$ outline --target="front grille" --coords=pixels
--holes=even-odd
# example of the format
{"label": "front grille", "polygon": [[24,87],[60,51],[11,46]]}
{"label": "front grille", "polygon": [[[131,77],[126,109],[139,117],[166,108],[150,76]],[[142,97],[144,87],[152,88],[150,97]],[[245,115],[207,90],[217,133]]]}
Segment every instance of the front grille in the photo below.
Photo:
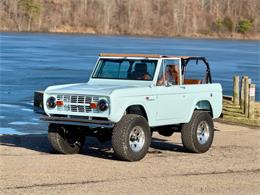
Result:
{"label": "front grille", "polygon": [[93,96],[75,95],[57,95],[57,100],[63,101],[64,102],[64,106],[60,107],[57,107],[57,110],[60,111],[76,112],[83,113],[95,113],[98,111],[94,109],[91,109],[90,104],[91,103],[96,103],[99,101],[99,97]]}
{"label": "front grille", "polygon": [[82,112],[82,113],[86,112],[90,112],[93,110],[89,107],[91,106],[76,105],[70,105],[69,107],[68,105],[68,110],[72,112]]}

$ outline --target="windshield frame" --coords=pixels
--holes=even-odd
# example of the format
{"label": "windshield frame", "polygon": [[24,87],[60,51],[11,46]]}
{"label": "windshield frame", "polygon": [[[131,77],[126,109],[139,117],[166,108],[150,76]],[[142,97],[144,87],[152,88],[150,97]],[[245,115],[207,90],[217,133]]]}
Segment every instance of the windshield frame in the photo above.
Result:
{"label": "windshield frame", "polygon": [[[154,79],[156,75],[156,71],[158,67],[159,61],[161,61],[157,58],[153,58],[135,57],[99,57],[96,63],[95,68],[94,68],[92,73],[90,77],[91,79],[106,80],[114,80],[127,81],[137,81],[152,82]],[[146,61],[155,61],[155,66],[152,74],[152,78],[147,80],[143,79],[139,79],[123,78],[111,78],[99,77],[95,76],[95,75],[100,68],[101,64],[101,60],[107,60],[105,59],[110,60],[129,60]]]}

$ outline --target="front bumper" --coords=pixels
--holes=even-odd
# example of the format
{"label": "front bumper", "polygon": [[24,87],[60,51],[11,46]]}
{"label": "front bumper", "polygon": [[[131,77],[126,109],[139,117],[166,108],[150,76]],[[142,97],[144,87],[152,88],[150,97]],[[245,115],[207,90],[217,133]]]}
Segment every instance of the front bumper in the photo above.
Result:
{"label": "front bumper", "polygon": [[116,123],[109,121],[105,120],[101,120],[83,119],[70,118],[64,117],[58,117],[50,116],[52,117],[47,116],[43,116],[39,119],[45,122],[47,122],[57,124],[74,125],[81,126],[85,126],[93,128],[101,127],[106,128],[113,128],[115,124]]}

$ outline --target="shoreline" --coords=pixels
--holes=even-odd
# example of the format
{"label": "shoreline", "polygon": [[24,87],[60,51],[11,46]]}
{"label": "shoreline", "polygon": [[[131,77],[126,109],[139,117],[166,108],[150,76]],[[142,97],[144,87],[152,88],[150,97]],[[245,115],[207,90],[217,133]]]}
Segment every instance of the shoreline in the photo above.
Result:
{"label": "shoreline", "polygon": [[226,34],[221,34],[221,36],[217,34],[207,35],[200,34],[182,35],[164,35],[134,34],[130,34],[110,33],[105,34],[101,33],[97,33],[92,31],[77,31],[69,30],[71,31],[61,30],[40,31],[24,31],[6,30],[0,29],[0,33],[34,33],[51,34],[70,35],[74,35],[95,36],[109,36],[136,37],[145,38],[143,37],[156,38],[169,38],[190,39],[197,40],[195,39],[214,40],[218,40],[239,41],[260,41],[260,33],[252,37],[248,36],[247,37],[243,37],[243,35],[238,33],[233,34],[231,37]]}

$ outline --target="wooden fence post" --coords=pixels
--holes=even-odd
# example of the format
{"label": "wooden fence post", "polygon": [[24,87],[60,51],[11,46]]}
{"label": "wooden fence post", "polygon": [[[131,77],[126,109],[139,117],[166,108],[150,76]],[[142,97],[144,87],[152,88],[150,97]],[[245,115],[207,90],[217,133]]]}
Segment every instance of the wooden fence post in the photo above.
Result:
{"label": "wooden fence post", "polygon": [[243,76],[241,82],[241,87],[240,102],[240,107],[242,111],[243,115],[245,112],[245,106],[244,108],[245,104],[245,79],[247,78],[248,80],[248,76]]}
{"label": "wooden fence post", "polygon": [[248,114],[249,112],[248,118],[250,119],[254,119],[255,117],[255,84],[250,84],[249,87],[249,110]]}
{"label": "wooden fence post", "polygon": [[245,111],[244,114],[245,114],[247,118],[248,114],[248,101],[249,93],[248,95],[249,89],[249,78],[245,78],[245,87],[244,85],[245,93],[244,91],[245,97],[245,102],[244,106],[245,110],[244,108]]}
{"label": "wooden fence post", "polygon": [[235,105],[239,105],[239,76],[234,76],[233,79],[233,104]]}
{"label": "wooden fence post", "polygon": [[251,83],[251,79],[247,78],[245,78],[245,83],[244,90],[245,88],[244,93],[244,102],[245,100],[244,108],[245,112],[244,113],[247,118],[249,114],[249,84]]}

